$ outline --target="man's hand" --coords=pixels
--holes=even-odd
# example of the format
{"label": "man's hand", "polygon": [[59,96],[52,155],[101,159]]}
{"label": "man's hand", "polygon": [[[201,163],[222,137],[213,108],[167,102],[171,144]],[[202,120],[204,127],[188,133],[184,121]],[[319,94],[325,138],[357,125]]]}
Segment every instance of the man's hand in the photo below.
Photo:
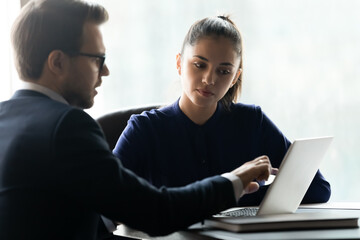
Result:
{"label": "man's hand", "polygon": [[239,177],[241,180],[243,184],[245,193],[252,193],[258,190],[260,185],[256,182],[253,181],[256,180],[258,181],[267,180],[270,174],[275,174],[279,171],[278,170],[277,168],[272,168],[269,158],[266,156],[261,156],[251,161],[247,162],[238,168],[232,171],[232,173]]}

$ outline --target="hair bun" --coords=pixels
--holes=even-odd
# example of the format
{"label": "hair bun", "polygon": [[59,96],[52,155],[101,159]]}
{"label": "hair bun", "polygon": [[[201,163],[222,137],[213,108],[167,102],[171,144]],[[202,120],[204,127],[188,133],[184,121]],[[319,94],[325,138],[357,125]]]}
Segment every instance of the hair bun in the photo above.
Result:
{"label": "hair bun", "polygon": [[217,16],[217,17],[223,20],[228,21],[229,20],[228,16],[221,15]]}

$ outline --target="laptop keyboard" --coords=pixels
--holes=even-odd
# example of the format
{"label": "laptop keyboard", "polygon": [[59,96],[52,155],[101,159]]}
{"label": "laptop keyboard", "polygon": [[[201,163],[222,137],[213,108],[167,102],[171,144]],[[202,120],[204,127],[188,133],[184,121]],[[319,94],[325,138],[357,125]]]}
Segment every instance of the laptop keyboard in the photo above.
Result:
{"label": "laptop keyboard", "polygon": [[256,207],[246,207],[244,208],[239,208],[234,210],[223,212],[220,213],[213,216],[214,217],[241,217],[256,216],[257,212],[258,212],[258,208]]}

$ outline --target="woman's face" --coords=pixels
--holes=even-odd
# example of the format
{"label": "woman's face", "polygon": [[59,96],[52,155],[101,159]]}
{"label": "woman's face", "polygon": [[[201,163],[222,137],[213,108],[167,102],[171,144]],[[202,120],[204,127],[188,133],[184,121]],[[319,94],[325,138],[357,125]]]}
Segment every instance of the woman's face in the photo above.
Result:
{"label": "woman's face", "polygon": [[185,48],[182,56],[178,55],[177,58],[177,68],[181,79],[183,90],[180,101],[182,106],[193,108],[194,106],[215,109],[218,102],[225,95],[230,87],[235,83],[241,72],[239,68],[240,62],[240,56],[235,52],[232,41],[223,37],[203,37],[193,46],[187,45]]}

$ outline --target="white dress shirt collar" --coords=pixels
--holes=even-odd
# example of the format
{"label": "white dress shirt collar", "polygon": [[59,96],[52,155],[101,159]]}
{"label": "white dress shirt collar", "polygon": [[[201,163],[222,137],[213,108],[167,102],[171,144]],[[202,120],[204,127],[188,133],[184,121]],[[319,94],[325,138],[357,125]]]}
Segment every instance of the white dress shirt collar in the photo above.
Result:
{"label": "white dress shirt collar", "polygon": [[70,104],[59,94],[52,90],[48,88],[35,83],[27,82],[23,82],[23,83],[20,89],[32,90],[38,92],[39,92],[47,96],[56,101],[61,102],[68,105]]}

